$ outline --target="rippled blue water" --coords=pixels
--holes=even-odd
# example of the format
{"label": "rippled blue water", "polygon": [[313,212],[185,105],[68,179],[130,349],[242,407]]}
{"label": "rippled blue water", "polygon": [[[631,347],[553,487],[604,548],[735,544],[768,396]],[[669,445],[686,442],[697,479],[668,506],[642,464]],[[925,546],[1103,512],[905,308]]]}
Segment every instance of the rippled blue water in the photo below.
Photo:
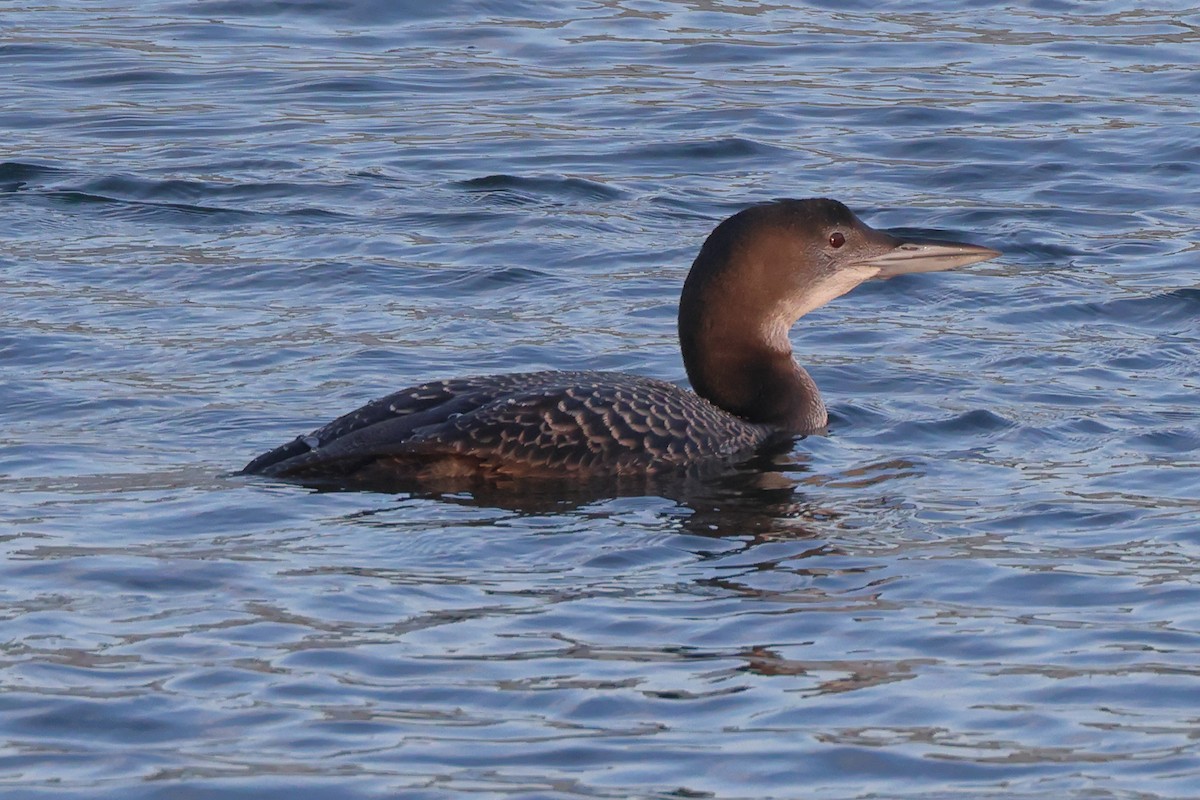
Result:
{"label": "rippled blue water", "polygon": [[[1200,796],[1200,192],[1200,10],[1185,3],[815,3],[800,7],[744,2],[448,3],[219,0],[122,4],[48,2],[0,10],[0,620],[0,793],[7,798],[593,797],[842,798],[1179,798]],[[683,379],[673,331],[678,288],[700,242],[719,218],[762,198],[838,196],[876,225],[964,236],[1005,250],[999,262],[864,286],[800,323],[792,340],[833,408],[832,435],[807,439],[760,481],[682,497],[497,498],[315,494],[287,485],[225,477],[252,456],[371,398],[422,379],[477,372],[589,366]]]}

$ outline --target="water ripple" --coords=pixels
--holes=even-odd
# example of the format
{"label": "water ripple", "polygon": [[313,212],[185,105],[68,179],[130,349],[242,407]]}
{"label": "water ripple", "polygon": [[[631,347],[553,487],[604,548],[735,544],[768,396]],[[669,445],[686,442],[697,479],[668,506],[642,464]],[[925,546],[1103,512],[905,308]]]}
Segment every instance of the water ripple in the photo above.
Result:
{"label": "water ripple", "polygon": [[[5,10],[0,111],[6,150],[0,165],[0,412],[0,615],[6,631],[0,657],[0,791],[7,797],[741,797],[890,798],[1193,797],[1197,783],[1198,537],[1200,338],[1198,331],[1195,4],[988,7],[656,3],[160,2],[85,9],[54,2]],[[973,238],[1006,251],[1003,259],[963,271],[873,283],[807,317],[792,340],[832,407],[833,428],[716,485],[661,484],[628,496],[580,489],[424,496],[315,493],[229,474],[255,453],[399,385],[452,374],[588,366],[683,380],[673,320],[680,284],[702,238],[720,218],[763,198],[817,195],[841,197],[875,224],[914,234]]]}

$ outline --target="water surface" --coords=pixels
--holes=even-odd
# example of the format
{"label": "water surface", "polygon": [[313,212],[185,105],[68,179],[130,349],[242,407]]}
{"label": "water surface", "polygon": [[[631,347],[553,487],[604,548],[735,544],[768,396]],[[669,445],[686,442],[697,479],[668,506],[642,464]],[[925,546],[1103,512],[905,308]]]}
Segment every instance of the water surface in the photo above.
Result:
{"label": "water surface", "polygon": [[[0,789],[11,798],[451,798],[1182,798],[1200,795],[1200,411],[1200,193],[1200,8],[1182,4],[917,4],[248,2],[41,4],[0,13],[0,542]],[[832,406],[832,435],[805,439],[768,471],[700,491],[646,496],[440,497],[309,491],[227,475],[255,455],[374,397],[419,380],[479,372],[589,367],[684,380],[673,331],[677,291],[703,237],[722,217],[763,198],[839,197],[877,226],[972,239],[1006,251],[996,263],[867,285],[802,321],[791,338]]]}

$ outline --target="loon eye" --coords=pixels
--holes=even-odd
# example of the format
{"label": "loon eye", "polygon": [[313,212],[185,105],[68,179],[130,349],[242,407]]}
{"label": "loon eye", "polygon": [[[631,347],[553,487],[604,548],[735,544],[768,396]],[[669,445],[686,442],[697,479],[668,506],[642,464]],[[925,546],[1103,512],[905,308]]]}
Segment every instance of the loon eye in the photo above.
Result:
{"label": "loon eye", "polygon": [[836,249],[842,247],[845,243],[845,236],[840,232],[834,232],[829,237],[829,243],[832,248]]}

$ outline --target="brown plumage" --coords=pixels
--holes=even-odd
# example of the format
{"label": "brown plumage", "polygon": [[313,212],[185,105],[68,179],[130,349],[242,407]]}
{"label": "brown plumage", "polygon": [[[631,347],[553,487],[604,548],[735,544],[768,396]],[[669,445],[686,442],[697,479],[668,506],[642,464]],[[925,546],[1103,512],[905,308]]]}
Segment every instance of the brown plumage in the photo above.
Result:
{"label": "brown plumage", "polygon": [[905,241],[866,226],[841,203],[825,199],[779,202],[752,207],[722,222],[709,237],[691,268],[681,299],[678,325],[684,362],[696,393],[663,381],[629,374],[598,372],[541,372],[469,377],[427,383],[386,396],[251,461],[243,471],[311,484],[384,487],[473,477],[509,479],[618,477],[706,470],[744,460],[771,439],[821,431],[828,422],[824,404],[810,376],[793,360],[787,332],[797,318],[869,278],[955,267],[994,257],[995,251],[962,243]]}
{"label": "brown plumage", "polygon": [[379,461],[402,472],[452,478],[475,472],[499,476],[560,477],[567,473],[624,473],[655,472],[752,450],[776,432],[767,426],[747,422],[670,383],[634,375],[591,372],[542,372],[482,376],[433,382],[406,389],[373,402],[250,463],[245,472],[281,475],[301,480],[350,475]]}

